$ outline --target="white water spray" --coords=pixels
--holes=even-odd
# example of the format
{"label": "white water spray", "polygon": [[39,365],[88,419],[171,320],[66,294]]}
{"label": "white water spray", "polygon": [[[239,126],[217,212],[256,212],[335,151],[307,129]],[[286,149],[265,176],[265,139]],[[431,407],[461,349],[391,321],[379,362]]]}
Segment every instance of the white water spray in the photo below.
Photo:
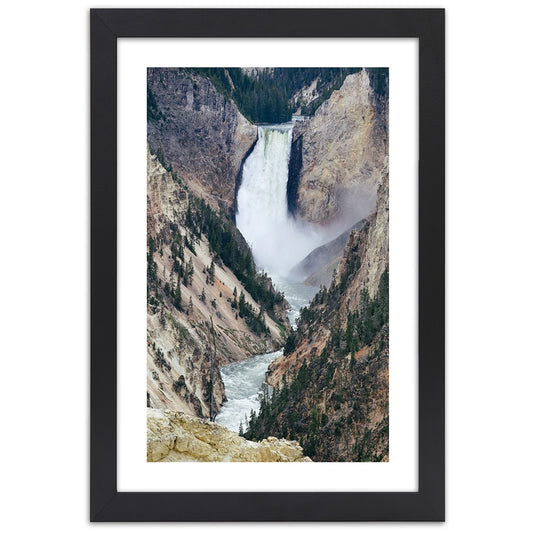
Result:
{"label": "white water spray", "polygon": [[285,276],[292,267],[323,242],[323,238],[312,226],[295,221],[288,213],[287,196],[287,186],[292,135],[292,123],[258,127],[258,140],[253,151],[247,159],[243,167],[242,183],[237,196],[238,211],[236,217],[237,226],[251,247],[257,265],[272,275]]}

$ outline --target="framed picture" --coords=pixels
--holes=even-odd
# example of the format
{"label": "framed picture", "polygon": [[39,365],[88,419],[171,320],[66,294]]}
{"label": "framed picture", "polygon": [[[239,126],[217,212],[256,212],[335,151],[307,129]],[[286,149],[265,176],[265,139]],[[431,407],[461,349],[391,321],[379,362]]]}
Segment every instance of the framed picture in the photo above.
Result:
{"label": "framed picture", "polygon": [[444,521],[444,11],[439,9],[91,9],[91,521]]}

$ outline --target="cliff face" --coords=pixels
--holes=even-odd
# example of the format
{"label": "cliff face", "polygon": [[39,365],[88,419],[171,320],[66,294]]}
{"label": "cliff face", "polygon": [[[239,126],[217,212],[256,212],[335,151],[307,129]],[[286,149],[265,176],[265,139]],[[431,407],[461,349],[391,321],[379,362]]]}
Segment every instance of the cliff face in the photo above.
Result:
{"label": "cliff face", "polygon": [[160,410],[148,409],[147,438],[147,461],[152,462],[173,462],[188,461],[203,462],[207,461],[242,462],[310,462],[309,458],[303,456],[302,449],[296,442],[270,437],[258,443],[249,441],[224,427],[214,423],[197,419],[183,414],[167,410]]}
{"label": "cliff face", "polygon": [[[234,273],[221,259],[216,244],[207,237],[213,235],[205,228],[208,218],[217,235],[220,231],[224,237],[233,239],[233,256],[242,249],[241,257],[248,258],[249,251],[242,237],[227,219],[197,201],[187,185],[164,169],[156,156],[148,153],[148,196],[147,200],[148,262],[147,349],[148,407],[168,408],[203,417],[210,415],[210,390],[214,391],[214,407],[217,412],[226,397],[218,366],[243,359],[251,354],[275,351],[281,347],[283,340],[281,332],[286,325],[281,295],[269,312],[265,312]],[[253,278],[269,297],[271,285],[269,278]],[[277,313],[281,326],[273,320]],[[204,213],[200,212],[199,205],[203,205]]]}
{"label": "cliff face", "polygon": [[178,176],[186,182],[196,194],[229,212],[233,211],[235,194],[235,184],[243,158],[257,139],[257,127],[249,123],[241,114],[234,103],[220,94],[209,80],[185,69],[158,68],[148,70],[148,143],[154,154],[160,149],[166,162]]}
{"label": "cliff face", "polygon": [[271,405],[263,407],[262,412],[246,434],[248,438],[260,438],[266,434],[298,439],[310,459],[324,461],[388,461],[388,393],[389,389],[388,308],[388,175],[386,175],[377,193],[377,209],[355,229],[351,232],[335,277],[330,288],[320,290],[309,307],[302,310],[299,326],[291,349],[286,348],[285,355],[275,360],[269,368],[268,382],[275,388]]}
{"label": "cliff face", "polygon": [[381,72],[378,76],[364,69],[358,73],[347,76],[341,88],[319,107],[311,119],[296,124],[293,133],[293,150],[301,161],[291,160],[289,203],[292,211],[306,220],[323,225],[335,223],[344,229],[365,217],[374,209],[377,187],[388,170],[388,74]]}
{"label": "cliff face", "polygon": [[335,286],[345,286],[338,309],[343,318],[351,311],[359,309],[362,305],[361,296],[365,291],[371,300],[377,297],[380,289],[380,282],[389,265],[389,177],[387,173],[378,189],[376,210],[364,221],[359,228],[352,231],[345,247],[344,254],[336,273],[333,284]]}
{"label": "cliff face", "polygon": [[295,110],[295,114],[301,115],[302,109],[309,105],[312,101],[316,100],[320,95],[320,94],[317,88],[317,83],[319,80],[318,76],[308,85],[304,86],[297,91],[291,98],[291,103]]}
{"label": "cliff face", "polygon": [[304,280],[303,283],[317,287],[324,286],[329,286],[340,262],[343,256],[345,246],[350,236],[353,229],[360,228],[362,224],[360,222],[329,242],[316,248],[294,267],[291,270],[290,275],[295,278]]}

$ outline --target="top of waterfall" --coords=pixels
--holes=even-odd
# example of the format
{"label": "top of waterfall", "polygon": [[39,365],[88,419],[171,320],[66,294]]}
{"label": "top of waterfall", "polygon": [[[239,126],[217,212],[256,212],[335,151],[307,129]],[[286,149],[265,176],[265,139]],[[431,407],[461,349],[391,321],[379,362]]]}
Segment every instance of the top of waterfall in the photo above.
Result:
{"label": "top of waterfall", "polygon": [[293,128],[294,125],[293,122],[285,122],[287,123],[274,124],[270,124],[266,123],[262,124],[260,123],[256,125],[261,128],[265,129],[284,132],[289,131]]}

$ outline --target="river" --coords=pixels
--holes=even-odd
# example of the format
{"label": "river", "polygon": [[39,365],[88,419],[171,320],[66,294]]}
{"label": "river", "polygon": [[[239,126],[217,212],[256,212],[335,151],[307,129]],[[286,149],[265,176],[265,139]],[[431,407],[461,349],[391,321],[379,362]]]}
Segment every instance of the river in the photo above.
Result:
{"label": "river", "polygon": [[[288,212],[287,192],[293,123],[259,126],[256,146],[243,165],[242,182],[237,195],[237,205],[236,224],[250,246],[257,266],[269,274],[278,290],[284,293],[290,305],[287,315],[294,328],[301,308],[309,303],[318,289],[290,279],[288,275],[291,269],[311,251],[325,242],[325,236],[315,227],[292,217]],[[231,364],[220,368],[228,399],[217,416],[216,422],[238,432],[241,422],[245,430],[245,417],[249,417],[251,409],[257,410],[260,405],[262,387],[265,382],[265,374],[270,363],[282,354],[282,350],[271,353],[255,355],[241,362]]]}
{"label": "river", "polygon": [[[216,422],[234,431],[238,431],[241,423],[246,430],[245,417],[249,417],[251,409],[256,411],[260,408],[261,392],[269,365],[273,360],[282,355],[283,351],[279,351],[251,356],[246,360],[225,366],[220,369],[228,400],[224,405],[216,418]],[[277,289],[284,292],[286,300],[292,305],[287,314],[291,324],[295,325],[300,309],[311,300],[318,289],[281,277],[272,277]]]}

